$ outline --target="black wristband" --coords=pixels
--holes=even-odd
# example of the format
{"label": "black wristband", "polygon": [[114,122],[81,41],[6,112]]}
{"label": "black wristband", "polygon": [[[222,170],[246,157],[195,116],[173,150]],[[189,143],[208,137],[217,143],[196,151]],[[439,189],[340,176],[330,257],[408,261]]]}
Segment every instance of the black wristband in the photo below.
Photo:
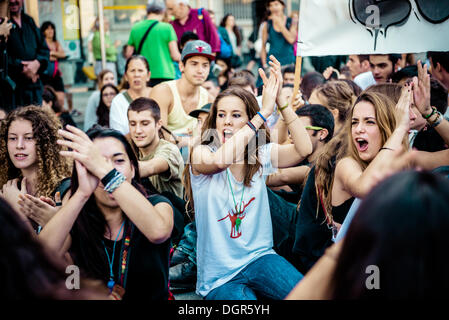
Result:
{"label": "black wristband", "polygon": [[118,173],[118,171],[114,168],[101,179],[103,186],[106,186]]}

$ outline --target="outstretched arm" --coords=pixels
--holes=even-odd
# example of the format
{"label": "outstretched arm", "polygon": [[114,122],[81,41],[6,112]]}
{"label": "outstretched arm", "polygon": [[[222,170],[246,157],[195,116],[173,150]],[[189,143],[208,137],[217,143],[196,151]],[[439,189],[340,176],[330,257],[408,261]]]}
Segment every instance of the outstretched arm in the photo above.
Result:
{"label": "outstretched arm", "polygon": [[415,104],[417,108],[421,113],[423,117],[427,120],[430,125],[434,124],[435,129],[445,142],[445,143],[449,145],[449,122],[441,115],[432,108],[431,103],[431,95],[430,76],[427,71],[427,65],[422,66],[421,61],[418,61],[417,65],[418,69],[418,77],[413,77],[413,95]]}
{"label": "outstretched arm", "polygon": [[[192,155],[192,168],[194,173],[213,174],[224,170],[232,164],[243,159],[244,154],[246,147],[250,140],[255,135],[255,131],[248,125],[244,125],[228,140],[215,152],[211,152],[206,146],[201,145],[193,148]],[[262,108],[260,112],[265,119],[270,116],[273,111],[280,81],[276,72],[270,72],[270,77],[266,83],[263,94]],[[260,128],[264,122],[261,116],[257,114],[250,120],[256,130]],[[264,72],[260,68],[258,72]]]}

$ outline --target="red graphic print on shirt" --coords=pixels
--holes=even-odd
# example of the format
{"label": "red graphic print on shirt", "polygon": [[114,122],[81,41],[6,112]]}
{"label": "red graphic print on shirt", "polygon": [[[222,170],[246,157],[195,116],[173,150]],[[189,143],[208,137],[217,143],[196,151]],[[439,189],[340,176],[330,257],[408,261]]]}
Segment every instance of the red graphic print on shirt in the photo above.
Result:
{"label": "red graphic print on shirt", "polygon": [[242,234],[240,227],[241,224],[246,215],[245,210],[254,199],[255,201],[255,197],[254,197],[250,199],[250,201],[246,204],[246,206],[244,201],[242,202],[243,206],[240,211],[237,207],[238,205],[235,206],[234,210],[228,211],[228,215],[223,218],[217,221],[221,221],[229,217],[229,218],[231,222],[231,232],[230,237],[234,239],[239,238]]}

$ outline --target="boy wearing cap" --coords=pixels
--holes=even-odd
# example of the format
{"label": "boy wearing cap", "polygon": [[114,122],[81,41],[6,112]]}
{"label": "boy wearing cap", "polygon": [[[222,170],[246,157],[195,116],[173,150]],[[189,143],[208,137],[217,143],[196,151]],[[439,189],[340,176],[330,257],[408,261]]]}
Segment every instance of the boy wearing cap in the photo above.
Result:
{"label": "boy wearing cap", "polygon": [[196,126],[197,120],[189,115],[190,112],[203,106],[209,102],[213,102],[213,98],[208,93],[202,86],[209,74],[211,61],[215,58],[211,51],[210,45],[200,40],[188,42],[183,49],[181,57],[180,70],[182,74],[181,79],[164,82],[154,87],[151,92],[150,97],[156,101],[160,107],[162,124],[175,135],[181,137],[178,146],[185,146],[189,143],[187,138]]}
{"label": "boy wearing cap", "polygon": [[209,114],[212,103],[208,103],[199,109],[194,110],[188,114],[191,115],[189,116],[196,118],[198,122],[197,123],[197,129],[200,131],[207,118]]}

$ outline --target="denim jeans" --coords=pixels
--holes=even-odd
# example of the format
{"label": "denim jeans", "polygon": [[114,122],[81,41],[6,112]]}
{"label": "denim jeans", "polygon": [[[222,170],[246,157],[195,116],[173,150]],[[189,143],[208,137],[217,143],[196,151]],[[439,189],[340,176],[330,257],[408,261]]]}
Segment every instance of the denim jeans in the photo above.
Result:
{"label": "denim jeans", "polygon": [[267,254],[250,263],[232,279],[226,283],[212,290],[205,298],[207,300],[256,300],[260,297],[276,300],[284,299],[303,277],[286,259],[276,254]]}
{"label": "denim jeans", "polygon": [[184,228],[184,232],[178,245],[176,249],[188,255],[189,260],[195,264],[196,266],[196,248],[197,234],[195,221],[188,223]]}

